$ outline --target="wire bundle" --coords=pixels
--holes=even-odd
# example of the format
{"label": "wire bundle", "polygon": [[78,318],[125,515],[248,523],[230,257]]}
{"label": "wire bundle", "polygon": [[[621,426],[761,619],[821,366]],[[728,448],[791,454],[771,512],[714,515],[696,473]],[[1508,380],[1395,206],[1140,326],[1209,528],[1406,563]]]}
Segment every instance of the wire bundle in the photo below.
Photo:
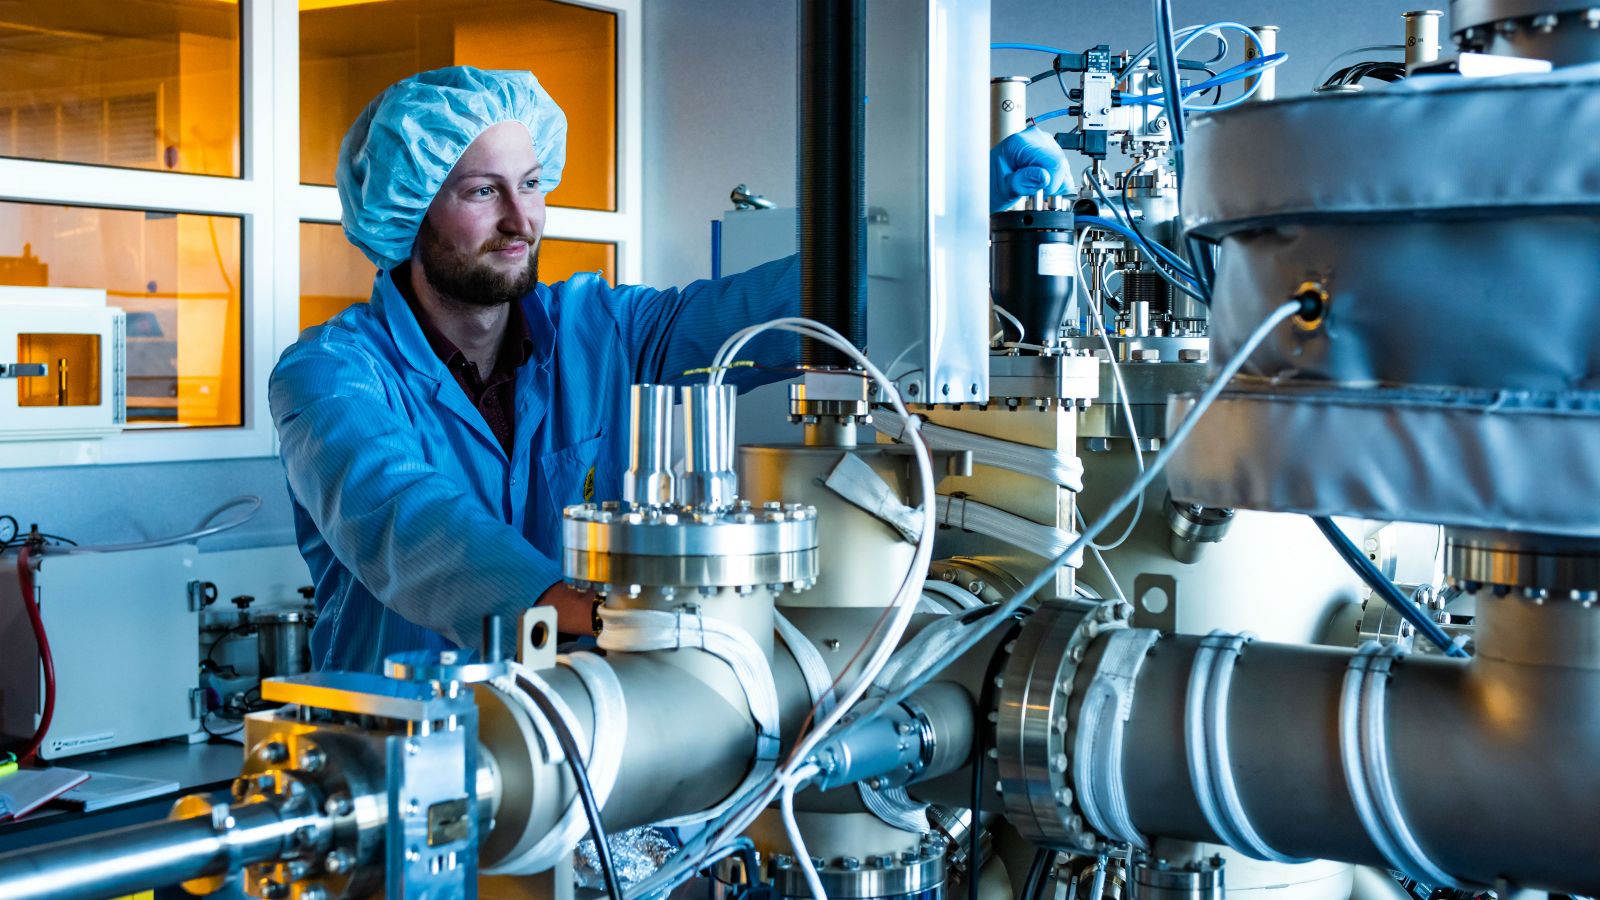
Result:
{"label": "wire bundle", "polygon": [[[933,503],[922,504],[923,525],[909,569],[879,623],[863,645],[862,652],[872,647],[853,685],[838,693],[838,702],[829,710],[813,707],[814,727],[804,733],[790,754],[758,789],[747,791],[660,870],[629,892],[632,898],[661,896],[705,865],[736,850],[735,841],[772,802],[781,800],[795,853],[817,900],[826,898],[793,819],[793,793],[819,772],[810,759],[818,744],[838,727],[846,712],[862,698],[897,647],[919,605],[936,527]],[[745,328],[728,339],[714,357],[709,382],[717,386],[744,346],[762,331],[777,330],[800,334],[831,345],[851,359],[871,377],[892,407],[909,425],[904,434],[914,451],[921,497],[935,497],[935,484],[928,447],[894,384],[849,341],[826,325],[798,317],[788,317]]]}

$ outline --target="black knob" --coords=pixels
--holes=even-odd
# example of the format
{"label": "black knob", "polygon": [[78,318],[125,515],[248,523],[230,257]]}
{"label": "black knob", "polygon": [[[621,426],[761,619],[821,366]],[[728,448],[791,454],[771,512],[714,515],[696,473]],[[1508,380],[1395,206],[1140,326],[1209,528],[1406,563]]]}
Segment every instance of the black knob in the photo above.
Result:
{"label": "black knob", "polygon": [[311,585],[298,587],[297,591],[301,597],[307,600],[311,600],[314,599],[315,593],[315,587]]}
{"label": "black knob", "polygon": [[231,598],[231,603],[236,606],[239,610],[244,611],[254,602],[255,598],[250,595],[239,595]]}

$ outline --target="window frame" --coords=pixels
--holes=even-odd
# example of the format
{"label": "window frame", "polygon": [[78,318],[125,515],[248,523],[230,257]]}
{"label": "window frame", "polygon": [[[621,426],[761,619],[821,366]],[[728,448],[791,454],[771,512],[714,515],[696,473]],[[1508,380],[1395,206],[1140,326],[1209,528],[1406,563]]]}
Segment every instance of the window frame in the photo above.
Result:
{"label": "window frame", "polygon": [[[298,336],[300,289],[300,221],[338,224],[340,213],[336,188],[299,183],[299,3],[240,0],[242,168],[237,178],[0,157],[0,200],[238,217],[241,223],[242,348],[243,425],[193,428],[134,424],[118,435],[103,438],[0,442],[0,469],[37,466],[141,463],[275,457],[279,447],[268,404],[267,383],[276,359]],[[617,18],[617,210],[599,211],[550,206],[545,236],[616,244],[617,273],[606,273],[616,282],[636,281],[642,272],[642,141],[642,0],[558,0],[564,3],[613,13]]]}

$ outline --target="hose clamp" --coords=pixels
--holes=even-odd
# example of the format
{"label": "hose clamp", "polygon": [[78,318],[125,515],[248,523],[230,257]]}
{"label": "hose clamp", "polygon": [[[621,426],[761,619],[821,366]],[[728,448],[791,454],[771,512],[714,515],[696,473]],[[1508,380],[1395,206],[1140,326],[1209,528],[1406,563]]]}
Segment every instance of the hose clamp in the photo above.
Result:
{"label": "hose clamp", "polygon": [[1459,880],[1449,875],[1429,857],[1414,836],[1400,807],[1388,763],[1388,742],[1386,730],[1386,689],[1394,663],[1407,653],[1400,644],[1365,643],[1350,660],[1340,696],[1339,727],[1341,758],[1353,805],[1368,837],[1392,868],[1409,876],[1435,885],[1462,886]]}
{"label": "hose clamp", "polygon": [[1185,743],[1191,782],[1196,801],[1209,826],[1225,844],[1254,859],[1284,863],[1302,863],[1308,860],[1282,853],[1269,846],[1254,827],[1243,807],[1232,770],[1228,742],[1228,703],[1233,669],[1243,649],[1255,637],[1247,633],[1235,634],[1217,629],[1201,640],[1192,664],[1185,708]]}
{"label": "hose clamp", "polygon": [[1148,850],[1148,840],[1135,827],[1128,808],[1126,787],[1121,773],[1125,724],[1130,715],[1138,675],[1150,649],[1160,637],[1155,629],[1124,629],[1111,632],[1105,639],[1103,654],[1084,693],[1077,718],[1076,739],[1073,746],[1074,782],[1085,817],[1093,828],[1110,839]]}

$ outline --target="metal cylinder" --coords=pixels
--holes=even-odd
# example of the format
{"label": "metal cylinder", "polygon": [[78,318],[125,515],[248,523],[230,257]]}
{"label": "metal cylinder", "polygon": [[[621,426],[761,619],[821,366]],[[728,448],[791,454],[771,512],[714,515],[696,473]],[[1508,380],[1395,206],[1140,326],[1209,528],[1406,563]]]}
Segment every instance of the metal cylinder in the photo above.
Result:
{"label": "metal cylinder", "polygon": [[1414,10],[1403,14],[1405,25],[1405,64],[1409,66],[1436,61],[1440,54],[1440,29],[1443,12],[1438,10]]}
{"label": "metal cylinder", "polygon": [[[1247,62],[1277,52],[1277,39],[1278,25],[1260,25],[1251,28],[1260,44],[1260,50],[1252,43],[1246,43],[1245,56]],[[1259,81],[1260,87],[1252,97],[1253,102],[1270,101],[1276,99],[1276,68],[1269,68],[1257,75],[1246,79],[1244,85],[1246,90]]]}
{"label": "metal cylinder", "polygon": [[1073,214],[1069,211],[1016,210],[991,215],[991,280],[993,301],[1018,319],[1026,331],[1026,341],[1048,346],[1056,343],[1061,323],[1073,294]]}
{"label": "metal cylinder", "polygon": [[1133,900],[1221,900],[1225,895],[1223,862],[1220,856],[1182,866],[1174,866],[1160,860],[1138,862],[1133,865],[1129,881],[1130,895]]}
{"label": "metal cylinder", "polygon": [[1451,31],[1459,50],[1547,61],[1556,67],[1572,66],[1600,60],[1600,7],[1591,0],[1450,0]]}
{"label": "metal cylinder", "polygon": [[234,808],[217,807],[214,815],[153,824],[138,825],[0,856],[0,895],[11,900],[60,900],[116,896],[227,872],[248,864],[277,858],[291,843],[292,834],[313,817],[286,816],[272,803],[258,803]]}
{"label": "metal cylinder", "polygon": [[[799,66],[798,229],[801,276],[801,315],[833,327],[859,348],[866,345],[865,276],[865,0],[810,0],[800,4]],[[802,362],[817,367],[849,367],[849,360],[836,349],[808,338],[802,342]]]}
{"label": "metal cylinder", "polygon": [[263,677],[282,677],[310,672],[309,631],[316,615],[308,610],[290,610],[286,611],[261,611],[249,613],[248,620],[257,632],[259,675]]}
{"label": "metal cylinder", "polygon": [[1151,335],[1151,304],[1146,301],[1138,300],[1127,304],[1134,336],[1142,337]]}
{"label": "metal cylinder", "polygon": [[[1590,700],[1600,693],[1600,670],[1559,665],[1534,665],[1488,658],[1480,640],[1480,656],[1472,662],[1413,655],[1394,665],[1386,693],[1386,765],[1410,831],[1435,863],[1462,883],[1492,884],[1497,878],[1583,894],[1600,888],[1589,835],[1600,832],[1600,781],[1591,762],[1600,752],[1600,706]],[[1393,867],[1376,847],[1353,798],[1341,746],[1341,699],[1351,667],[1350,651],[1256,642],[1242,650],[1227,690],[1228,765],[1250,824],[1268,846],[1283,854]],[[1214,843],[1218,841],[1196,799],[1185,727],[1189,689],[1202,637],[1165,636],[1146,658],[1138,679],[1123,746],[1122,773],[1129,813],[1141,833]],[[1449,753],[1439,752],[1442,735],[1449,735]]]}
{"label": "metal cylinder", "polygon": [[996,145],[1010,135],[1024,130],[1027,126],[1027,115],[1026,92],[1030,79],[1025,76],[1004,76],[991,79],[991,146]]}
{"label": "metal cylinder", "polygon": [[674,494],[671,452],[673,391],[670,386],[647,384],[631,385],[630,401],[629,467],[623,481],[623,497],[626,502],[643,507],[661,507],[672,505]]}
{"label": "metal cylinder", "polygon": [[681,387],[683,411],[685,455],[683,476],[679,485],[679,500],[685,505],[717,510],[728,508],[737,499],[738,485],[734,469],[736,388],[731,385],[696,384]]}

